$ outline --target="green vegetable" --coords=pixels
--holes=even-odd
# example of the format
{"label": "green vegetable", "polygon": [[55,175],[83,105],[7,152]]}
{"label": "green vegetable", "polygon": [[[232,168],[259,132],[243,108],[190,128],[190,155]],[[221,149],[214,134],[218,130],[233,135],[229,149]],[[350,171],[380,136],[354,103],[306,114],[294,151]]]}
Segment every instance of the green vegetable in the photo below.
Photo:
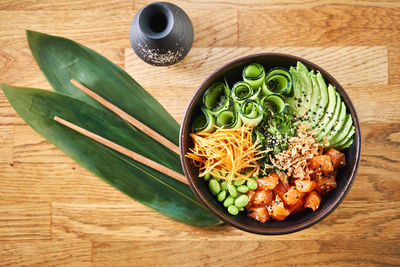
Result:
{"label": "green vegetable", "polygon": [[270,95],[263,97],[261,101],[262,109],[263,107],[264,111],[270,111],[275,114],[279,114],[284,112],[286,109],[286,103],[284,99],[277,95]]}
{"label": "green vegetable", "polygon": [[235,186],[239,186],[245,183],[247,181],[243,179],[240,180],[234,180],[233,183]]}
{"label": "green vegetable", "polygon": [[212,178],[209,182],[209,188],[211,192],[213,195],[217,195],[220,191],[220,185],[217,180],[213,179]]}
{"label": "green vegetable", "polygon": [[252,63],[244,68],[242,74],[243,80],[249,84],[250,84],[252,88],[256,90],[260,88],[263,83],[265,79],[265,71],[263,66],[257,63]]}
{"label": "green vegetable", "polygon": [[249,191],[249,187],[245,185],[241,185],[237,187],[237,191],[241,193],[247,193]]}
{"label": "green vegetable", "polygon": [[244,81],[240,81],[236,83],[235,83],[232,89],[232,93],[231,93],[233,101],[240,104],[249,99],[256,99],[258,96],[261,90],[260,88],[255,91],[253,89],[250,85],[250,84]]}
{"label": "green vegetable", "polygon": [[215,129],[215,121],[214,117],[209,110],[205,109],[206,108],[201,108],[203,114],[195,118],[192,124],[192,129],[196,132],[213,132]]}
{"label": "green vegetable", "polygon": [[217,117],[217,124],[219,127],[230,128],[239,128],[241,125],[241,120],[237,112],[238,111],[224,110],[220,112]]}
{"label": "green vegetable", "polygon": [[229,89],[224,83],[220,82],[216,82],[209,87],[203,96],[203,105],[211,114],[215,116],[224,110],[227,110],[230,104],[230,94]]}
{"label": "green vegetable", "polygon": [[291,67],[289,71],[293,78],[294,83],[293,86],[293,93],[289,96],[285,96],[285,99],[291,109],[295,112],[297,117],[301,118],[309,111],[311,102],[312,83],[307,69],[301,62],[297,62],[297,68]]}
{"label": "green vegetable", "polygon": [[252,179],[248,180],[247,181],[247,187],[252,190],[256,190],[257,188],[257,184],[256,180]]}
{"label": "green vegetable", "polygon": [[230,196],[228,196],[225,200],[223,204],[225,208],[226,207],[227,207],[233,204],[234,202],[234,197]]}
{"label": "green vegetable", "polygon": [[283,68],[273,68],[268,72],[264,82],[262,85],[262,89],[264,94],[266,95],[275,94],[284,94],[288,95],[291,93],[293,85],[293,78],[289,71],[287,69]]}
{"label": "green vegetable", "polygon": [[238,208],[236,206],[232,205],[231,204],[228,208],[228,212],[232,215],[237,215],[239,212]]}
{"label": "green vegetable", "polygon": [[227,190],[228,182],[227,181],[223,181],[221,184],[221,189],[222,191],[226,191]]}
{"label": "green vegetable", "polygon": [[239,208],[244,207],[248,204],[249,200],[248,196],[244,194],[245,195],[241,195],[235,199],[234,204],[235,206]]}
{"label": "green vegetable", "polygon": [[212,176],[208,173],[207,173],[203,176],[204,180],[208,181],[211,177]]}
{"label": "green vegetable", "polygon": [[241,106],[239,110],[239,115],[242,121],[246,126],[250,127],[254,127],[256,126],[262,121],[263,117],[263,110],[260,103],[254,100],[246,100]]}
{"label": "green vegetable", "polygon": [[233,184],[229,184],[227,188],[228,191],[230,195],[234,198],[237,196],[237,192],[236,188]]}
{"label": "green vegetable", "polygon": [[221,202],[225,200],[227,193],[226,191],[221,191],[218,195],[217,199],[218,199],[219,202]]}

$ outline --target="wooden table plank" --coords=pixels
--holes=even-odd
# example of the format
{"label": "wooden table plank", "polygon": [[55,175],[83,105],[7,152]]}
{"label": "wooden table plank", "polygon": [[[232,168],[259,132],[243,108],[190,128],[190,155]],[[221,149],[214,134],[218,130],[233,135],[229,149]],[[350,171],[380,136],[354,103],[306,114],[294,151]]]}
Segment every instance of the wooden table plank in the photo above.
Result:
{"label": "wooden table plank", "polygon": [[239,45],[254,47],[270,45],[279,46],[316,46],[325,45],[334,46],[357,45],[397,45],[400,40],[400,25],[398,20],[392,20],[393,17],[398,17],[400,13],[400,9],[370,7],[366,8],[340,7],[334,7],[330,6],[324,7],[291,10],[286,9],[272,10],[239,10]]}
{"label": "wooden table plank", "polygon": [[147,241],[117,242],[93,242],[93,260],[94,266],[131,266],[132,262],[138,265],[145,265],[150,262],[155,265],[172,266],[197,266],[200,262],[208,266],[283,266],[292,264],[310,266],[338,266],[365,265],[370,266],[376,264],[388,266],[397,264],[400,260],[398,252],[400,248],[400,243],[395,241],[365,241],[361,243],[354,240],[348,240],[342,241],[340,246],[335,247],[328,241],[310,241],[306,240],[298,241],[283,241],[277,240],[259,241],[248,240],[239,242],[231,241]]}
{"label": "wooden table plank", "polygon": [[53,241],[15,242],[0,242],[0,265],[5,266],[56,266],[60,265],[65,266],[65,265],[72,266],[91,266],[92,254],[92,246],[91,242],[82,240],[65,240],[61,241]]}
{"label": "wooden table plank", "polygon": [[112,0],[102,1],[80,0],[59,1],[47,0],[39,0],[41,1],[31,0],[18,1],[12,0],[2,0],[0,3],[0,10],[5,10],[10,11],[14,10],[25,11],[39,11],[44,10],[53,11],[74,10],[78,10],[83,11],[88,10],[100,12],[101,11],[119,10],[123,10],[132,9],[134,5],[134,0]]}
{"label": "wooden table plank", "polygon": [[389,70],[388,68],[389,74],[389,82],[392,84],[400,84],[400,45],[398,44],[395,46],[388,46],[388,56]]}
{"label": "wooden table plank", "polygon": [[0,155],[2,155],[2,157],[0,157],[0,164],[3,163],[10,163],[12,162],[13,144],[13,127],[11,126],[2,126],[4,127],[0,127]]}
{"label": "wooden table plank", "polygon": [[129,36],[129,26],[134,14],[132,10],[117,9],[119,10],[98,12],[94,11],[69,10],[47,11],[49,10],[27,11],[0,11],[0,22],[2,35],[0,39],[0,47],[5,48],[9,47],[16,48],[27,48],[28,44],[26,40],[25,29],[40,31],[49,34],[61,36],[79,41],[91,47],[98,48],[119,48],[130,47]]}
{"label": "wooden table plank", "polygon": [[[271,0],[267,1],[261,0],[249,0],[245,1],[239,0],[224,0],[220,1],[198,0],[194,1],[190,0],[172,0],[168,2],[171,2],[183,8],[212,9],[234,8],[243,9],[300,9],[318,7],[323,7],[328,5],[333,6],[346,6],[355,8],[364,7],[379,7],[396,8],[400,7],[400,3],[396,0],[387,0],[383,1],[375,0],[366,1],[360,0],[311,0],[306,2],[302,0],[287,0],[289,1]],[[139,9],[153,1],[151,0],[135,0],[135,9]]]}
{"label": "wooden table plank", "polygon": [[219,11],[216,17],[214,10],[205,10],[189,9],[184,11],[186,11],[192,22],[194,30],[194,38],[193,47],[230,47],[238,45],[238,29],[237,25],[238,21],[238,15],[236,9],[224,9]]}
{"label": "wooden table plank", "polygon": [[0,241],[17,240],[50,240],[50,222],[51,210],[49,202],[33,203],[29,203],[29,199],[28,202],[22,203],[1,203],[0,208]]}
{"label": "wooden table plank", "polygon": [[0,164],[1,173],[0,174],[0,181],[8,180],[13,182],[3,183],[0,189],[1,200],[8,202],[17,203],[21,201],[28,201],[31,203],[41,202],[62,201],[69,203],[131,203],[135,201],[113,187],[93,175],[75,162],[69,160],[68,162],[54,163],[13,163],[10,167],[10,164]]}
{"label": "wooden table plank", "polygon": [[[128,241],[145,241],[190,240],[196,241],[215,240],[226,241],[267,240],[276,240],[276,237],[250,234],[227,225],[222,226],[201,228],[181,224],[159,214],[145,207],[141,207],[135,204],[86,204],[52,203],[52,237],[58,239],[81,238],[96,241],[117,241],[121,240]],[[279,240],[352,240],[361,238],[374,240],[391,239],[400,239],[400,234],[397,230],[400,218],[400,201],[376,201],[372,202],[359,200],[355,201],[348,200],[343,202],[337,210],[322,222],[312,227],[293,234],[280,236]],[[354,225],[357,225],[357,231],[354,231]],[[157,220],[157,227],[153,224]],[[387,209],[388,204],[392,209]]]}
{"label": "wooden table plank", "polygon": [[[48,34],[57,35],[76,40],[92,48],[122,48],[131,47],[129,39],[129,26],[135,14],[134,10],[124,9],[105,11],[97,11],[89,12],[78,10],[35,11],[32,17],[32,11],[2,11],[0,8],[0,25],[2,25],[2,38],[0,38],[0,47],[27,48],[28,45],[24,31],[27,29],[44,32]],[[214,16],[211,10],[188,10],[187,12],[190,17],[195,28],[195,37],[193,47],[216,46],[236,46],[238,38],[237,18],[237,14],[236,10],[228,10],[220,10],[220,16]],[[79,23],[75,23],[78,16],[80,18]],[[205,16],[209,19],[204,20]],[[58,24],[53,22],[57,20]]]}
{"label": "wooden table plank", "polygon": [[160,69],[142,62],[134,53],[130,48],[125,51],[126,60],[125,65],[126,71],[144,87],[153,86],[177,86],[197,88],[204,79],[216,69],[234,59],[247,55],[265,52],[274,52],[287,53],[302,57],[315,63],[325,69],[331,74],[343,85],[360,85],[387,84],[388,80],[387,53],[386,47],[362,47],[267,47],[247,48],[243,47],[237,48],[193,48],[184,60],[177,64],[163,69],[149,79],[148,74]]}

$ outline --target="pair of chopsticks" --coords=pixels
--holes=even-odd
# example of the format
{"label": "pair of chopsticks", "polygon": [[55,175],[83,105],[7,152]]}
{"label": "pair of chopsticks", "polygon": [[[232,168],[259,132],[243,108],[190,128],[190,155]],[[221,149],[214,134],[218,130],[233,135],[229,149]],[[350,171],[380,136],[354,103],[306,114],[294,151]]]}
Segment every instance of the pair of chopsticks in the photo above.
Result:
{"label": "pair of chopsticks", "polygon": [[[71,129],[116,151],[156,170],[184,183],[188,184],[187,180],[185,176],[158,163],[111,141],[61,118],[55,115],[54,120],[63,125]],[[179,147],[147,126],[136,119],[91,90],[75,80],[71,78],[71,83],[91,97],[123,119],[127,121],[134,126],[179,155]]]}

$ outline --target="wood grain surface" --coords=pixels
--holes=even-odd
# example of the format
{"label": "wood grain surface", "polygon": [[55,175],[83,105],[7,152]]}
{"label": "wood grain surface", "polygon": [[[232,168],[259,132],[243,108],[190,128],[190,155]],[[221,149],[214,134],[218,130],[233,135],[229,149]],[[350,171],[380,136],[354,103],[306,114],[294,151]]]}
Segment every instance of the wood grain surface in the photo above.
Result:
{"label": "wood grain surface", "polygon": [[[53,265],[93,266],[194,266],[265,265],[400,266],[400,2],[396,0],[309,0],[272,0],[170,1],[184,8],[192,20],[195,32],[193,48],[182,62],[170,67],[153,67],[142,62],[130,48],[128,32],[131,20],[136,12],[151,1],[145,0],[74,0],[68,1],[2,0],[0,4],[0,82],[15,85],[51,89],[32,57],[28,47],[24,30],[30,29],[71,38],[94,49],[125,69],[141,84],[180,122],[187,103],[201,82],[214,70],[229,61],[244,55],[262,52],[283,52],[303,57],[323,67],[342,84],[350,96],[357,110],[362,130],[362,160],[355,183],[343,203],[327,218],[311,228],[292,234],[281,236],[262,236],[246,233],[226,225],[216,227],[198,228],[184,225],[171,220],[134,201],[91,174],[35,133],[14,111],[0,91],[0,266]],[[158,73],[149,80],[148,73]]]}

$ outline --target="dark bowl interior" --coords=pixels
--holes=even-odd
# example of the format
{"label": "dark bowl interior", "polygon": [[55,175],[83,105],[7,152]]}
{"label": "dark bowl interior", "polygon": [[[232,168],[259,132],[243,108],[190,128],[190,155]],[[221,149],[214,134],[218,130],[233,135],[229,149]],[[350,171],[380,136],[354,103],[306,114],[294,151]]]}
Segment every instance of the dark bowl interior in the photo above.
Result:
{"label": "dark bowl interior", "polygon": [[[354,108],[349,97],[339,83],[328,73],[318,66],[304,59],[290,55],[274,53],[266,53],[252,55],[240,58],[229,63],[221,67],[207,78],[201,85],[192,98],[185,112],[181,127],[180,136],[180,145],[181,161],[184,172],[189,181],[192,191],[208,210],[223,221],[245,231],[260,234],[285,234],[301,230],[310,226],[320,221],[331,213],[341,202],[349,191],[354,180],[360,159],[361,149],[361,134],[358,119]],[[337,183],[337,188],[326,195],[322,196],[322,201],[319,209],[315,213],[309,209],[299,214],[289,216],[283,221],[268,221],[264,224],[249,218],[244,211],[235,216],[230,215],[223,206],[211,193],[208,188],[208,184],[202,179],[198,179],[198,171],[191,161],[184,156],[193,144],[190,137],[192,120],[200,113],[200,108],[202,96],[209,85],[217,81],[222,81],[226,78],[230,86],[237,81],[241,79],[242,70],[245,65],[252,62],[256,62],[262,64],[266,70],[275,67],[285,67],[296,66],[296,61],[301,61],[310,70],[320,71],[327,83],[334,85],[341,96],[353,118],[355,130],[353,145],[344,151],[346,156],[346,166],[339,171],[336,177]]]}

